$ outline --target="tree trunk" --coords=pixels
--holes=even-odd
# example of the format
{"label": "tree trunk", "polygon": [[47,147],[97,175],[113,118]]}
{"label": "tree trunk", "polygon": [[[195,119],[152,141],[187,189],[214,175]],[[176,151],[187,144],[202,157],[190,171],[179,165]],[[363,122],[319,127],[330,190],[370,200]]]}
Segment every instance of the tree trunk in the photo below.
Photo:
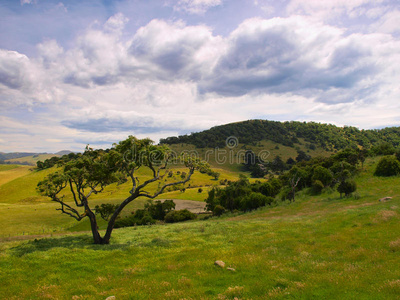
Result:
{"label": "tree trunk", "polygon": [[[100,235],[98,228],[96,217],[94,213],[89,209],[87,207],[86,212],[87,216],[89,217],[94,244],[105,244],[104,241],[104,240]],[[107,243],[108,245],[108,242]]]}
{"label": "tree trunk", "polygon": [[107,229],[105,234],[103,238],[102,237],[103,244],[109,244],[110,238],[111,238],[111,234],[113,230],[116,220],[120,213],[125,207],[128,204],[133,200],[137,198],[137,193],[133,194],[135,195],[132,195],[123,201],[119,207],[117,208],[111,217],[108,223]]}

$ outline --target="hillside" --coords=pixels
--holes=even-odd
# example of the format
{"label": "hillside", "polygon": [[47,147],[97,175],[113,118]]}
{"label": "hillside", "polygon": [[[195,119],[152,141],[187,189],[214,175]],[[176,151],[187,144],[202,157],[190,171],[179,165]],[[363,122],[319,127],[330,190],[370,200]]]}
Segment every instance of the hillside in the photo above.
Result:
{"label": "hillside", "polygon": [[49,159],[53,157],[58,157],[58,155],[54,154],[35,154],[33,155],[32,155],[21,157],[10,159],[5,160],[5,163],[10,164],[23,164],[32,166],[36,166],[36,162],[39,161],[43,161],[47,159]]}
{"label": "hillside", "polygon": [[[35,240],[6,242],[1,243],[0,270],[0,294],[5,298],[32,299],[104,299],[112,295],[120,299],[266,299],[397,299],[400,291],[400,226],[400,177],[383,178],[371,176],[377,164],[378,158],[368,158],[356,180],[359,187],[357,197],[341,198],[337,192],[327,191],[317,197],[300,192],[295,203],[271,208],[263,208],[251,213],[228,214],[220,218],[161,226],[151,226],[117,229],[110,245],[100,246],[91,244],[91,238],[88,233],[44,238],[38,236]],[[214,266],[214,260],[221,260],[236,271],[231,271]],[[392,200],[383,203],[377,200],[385,196],[393,196]]]}
{"label": "hillside", "polygon": [[312,122],[283,122],[263,120],[248,120],[248,121],[233,123],[214,127],[204,131],[176,137],[169,137],[165,139],[161,139],[160,143],[170,144],[168,145],[185,143],[194,145],[198,148],[207,148],[225,147],[227,138],[231,137],[235,137],[240,144],[256,146],[260,141],[270,141],[290,147],[294,147],[297,144],[303,144],[302,140],[309,145],[306,146],[312,149],[318,147],[331,152],[350,147],[360,147],[369,148],[375,144],[387,142],[396,147],[400,145],[400,127],[385,128],[378,130],[360,130],[357,128],[348,126],[340,127],[330,124],[324,124]]}

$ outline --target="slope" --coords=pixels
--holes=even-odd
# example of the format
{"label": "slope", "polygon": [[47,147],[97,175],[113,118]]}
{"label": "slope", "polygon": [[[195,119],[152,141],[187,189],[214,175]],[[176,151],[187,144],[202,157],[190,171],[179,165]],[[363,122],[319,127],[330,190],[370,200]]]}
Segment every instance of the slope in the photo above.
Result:
{"label": "slope", "polygon": [[[265,208],[249,214],[229,215],[223,218],[161,226],[127,228],[116,230],[112,245],[102,246],[91,245],[90,235],[74,235],[23,242],[2,243],[1,247],[0,266],[1,294],[6,298],[104,299],[113,295],[120,299],[246,299],[396,299],[400,290],[400,229],[399,225],[400,203],[400,177],[385,178],[371,177],[377,159],[368,159],[363,170],[357,179],[359,190],[358,197],[342,199],[334,192],[317,196],[299,195],[297,203],[271,208]],[[214,266],[216,259],[222,260],[236,271],[231,271]],[[382,196],[394,196],[390,202],[378,202]]]}

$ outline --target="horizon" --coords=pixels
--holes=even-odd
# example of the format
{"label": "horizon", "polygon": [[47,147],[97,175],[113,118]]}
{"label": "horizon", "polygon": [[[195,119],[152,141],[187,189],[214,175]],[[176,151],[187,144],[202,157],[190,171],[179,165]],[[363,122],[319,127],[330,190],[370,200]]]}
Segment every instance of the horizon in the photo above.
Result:
{"label": "horizon", "polygon": [[[21,153],[44,154],[56,154],[59,152],[68,151],[76,153],[83,153],[84,149],[80,150],[82,151],[77,150],[73,151],[68,149],[61,149],[57,150],[42,152],[33,152],[28,150],[26,151],[14,151],[8,152],[0,151],[0,153],[5,153],[3,154],[12,153]],[[334,125],[336,124],[318,122],[310,121],[305,122],[308,123],[316,123],[326,125],[332,125],[340,128],[351,127],[357,128],[359,130],[382,130],[386,128],[391,128],[400,127],[398,126],[386,126],[381,128],[377,128],[365,129],[354,126],[346,125],[340,126]],[[234,122],[222,124],[214,126],[213,127],[215,127],[222,126],[230,124],[238,123],[242,123],[248,121],[262,120],[264,121],[279,122],[283,123],[284,122],[302,122],[300,121],[277,121],[273,120],[253,119],[248,119],[250,120],[245,120]],[[113,141],[109,146],[103,147],[93,147],[96,149],[108,149],[112,148],[113,144],[113,143],[117,143],[120,141]],[[195,132],[188,133],[182,135],[191,135],[191,134],[200,132],[210,130],[212,127],[210,128]],[[154,144],[160,144],[160,140],[157,141],[153,140]],[[87,146],[91,146],[90,144],[86,144],[85,147]],[[180,137],[177,134],[176,137]],[[174,136],[170,136],[168,137],[172,137]],[[126,138],[129,136],[125,137]]]}
{"label": "horizon", "polygon": [[361,129],[378,129],[400,126],[400,87],[400,73],[397,67],[400,63],[400,6],[397,0],[383,0],[379,2],[332,0],[322,2],[295,0],[276,1],[266,0],[210,0],[116,1],[3,0],[0,5],[0,95],[1,111],[0,152],[54,153],[64,149],[82,152],[87,144],[97,148],[106,148],[130,135],[140,138],[149,137],[158,144],[160,138],[183,135],[206,130],[212,127],[252,119],[326,123],[341,127],[352,126]]}

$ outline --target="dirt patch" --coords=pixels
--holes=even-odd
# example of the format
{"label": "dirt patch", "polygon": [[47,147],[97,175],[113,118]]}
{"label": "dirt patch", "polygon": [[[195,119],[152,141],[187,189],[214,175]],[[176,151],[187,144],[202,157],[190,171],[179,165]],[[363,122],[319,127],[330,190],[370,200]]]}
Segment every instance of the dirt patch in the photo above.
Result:
{"label": "dirt patch", "polygon": [[[206,203],[204,202],[189,200],[182,200],[172,199],[176,205],[175,210],[181,210],[186,209],[192,212],[193,213],[200,213],[205,212]],[[167,200],[165,199],[159,199],[162,201]]]}

